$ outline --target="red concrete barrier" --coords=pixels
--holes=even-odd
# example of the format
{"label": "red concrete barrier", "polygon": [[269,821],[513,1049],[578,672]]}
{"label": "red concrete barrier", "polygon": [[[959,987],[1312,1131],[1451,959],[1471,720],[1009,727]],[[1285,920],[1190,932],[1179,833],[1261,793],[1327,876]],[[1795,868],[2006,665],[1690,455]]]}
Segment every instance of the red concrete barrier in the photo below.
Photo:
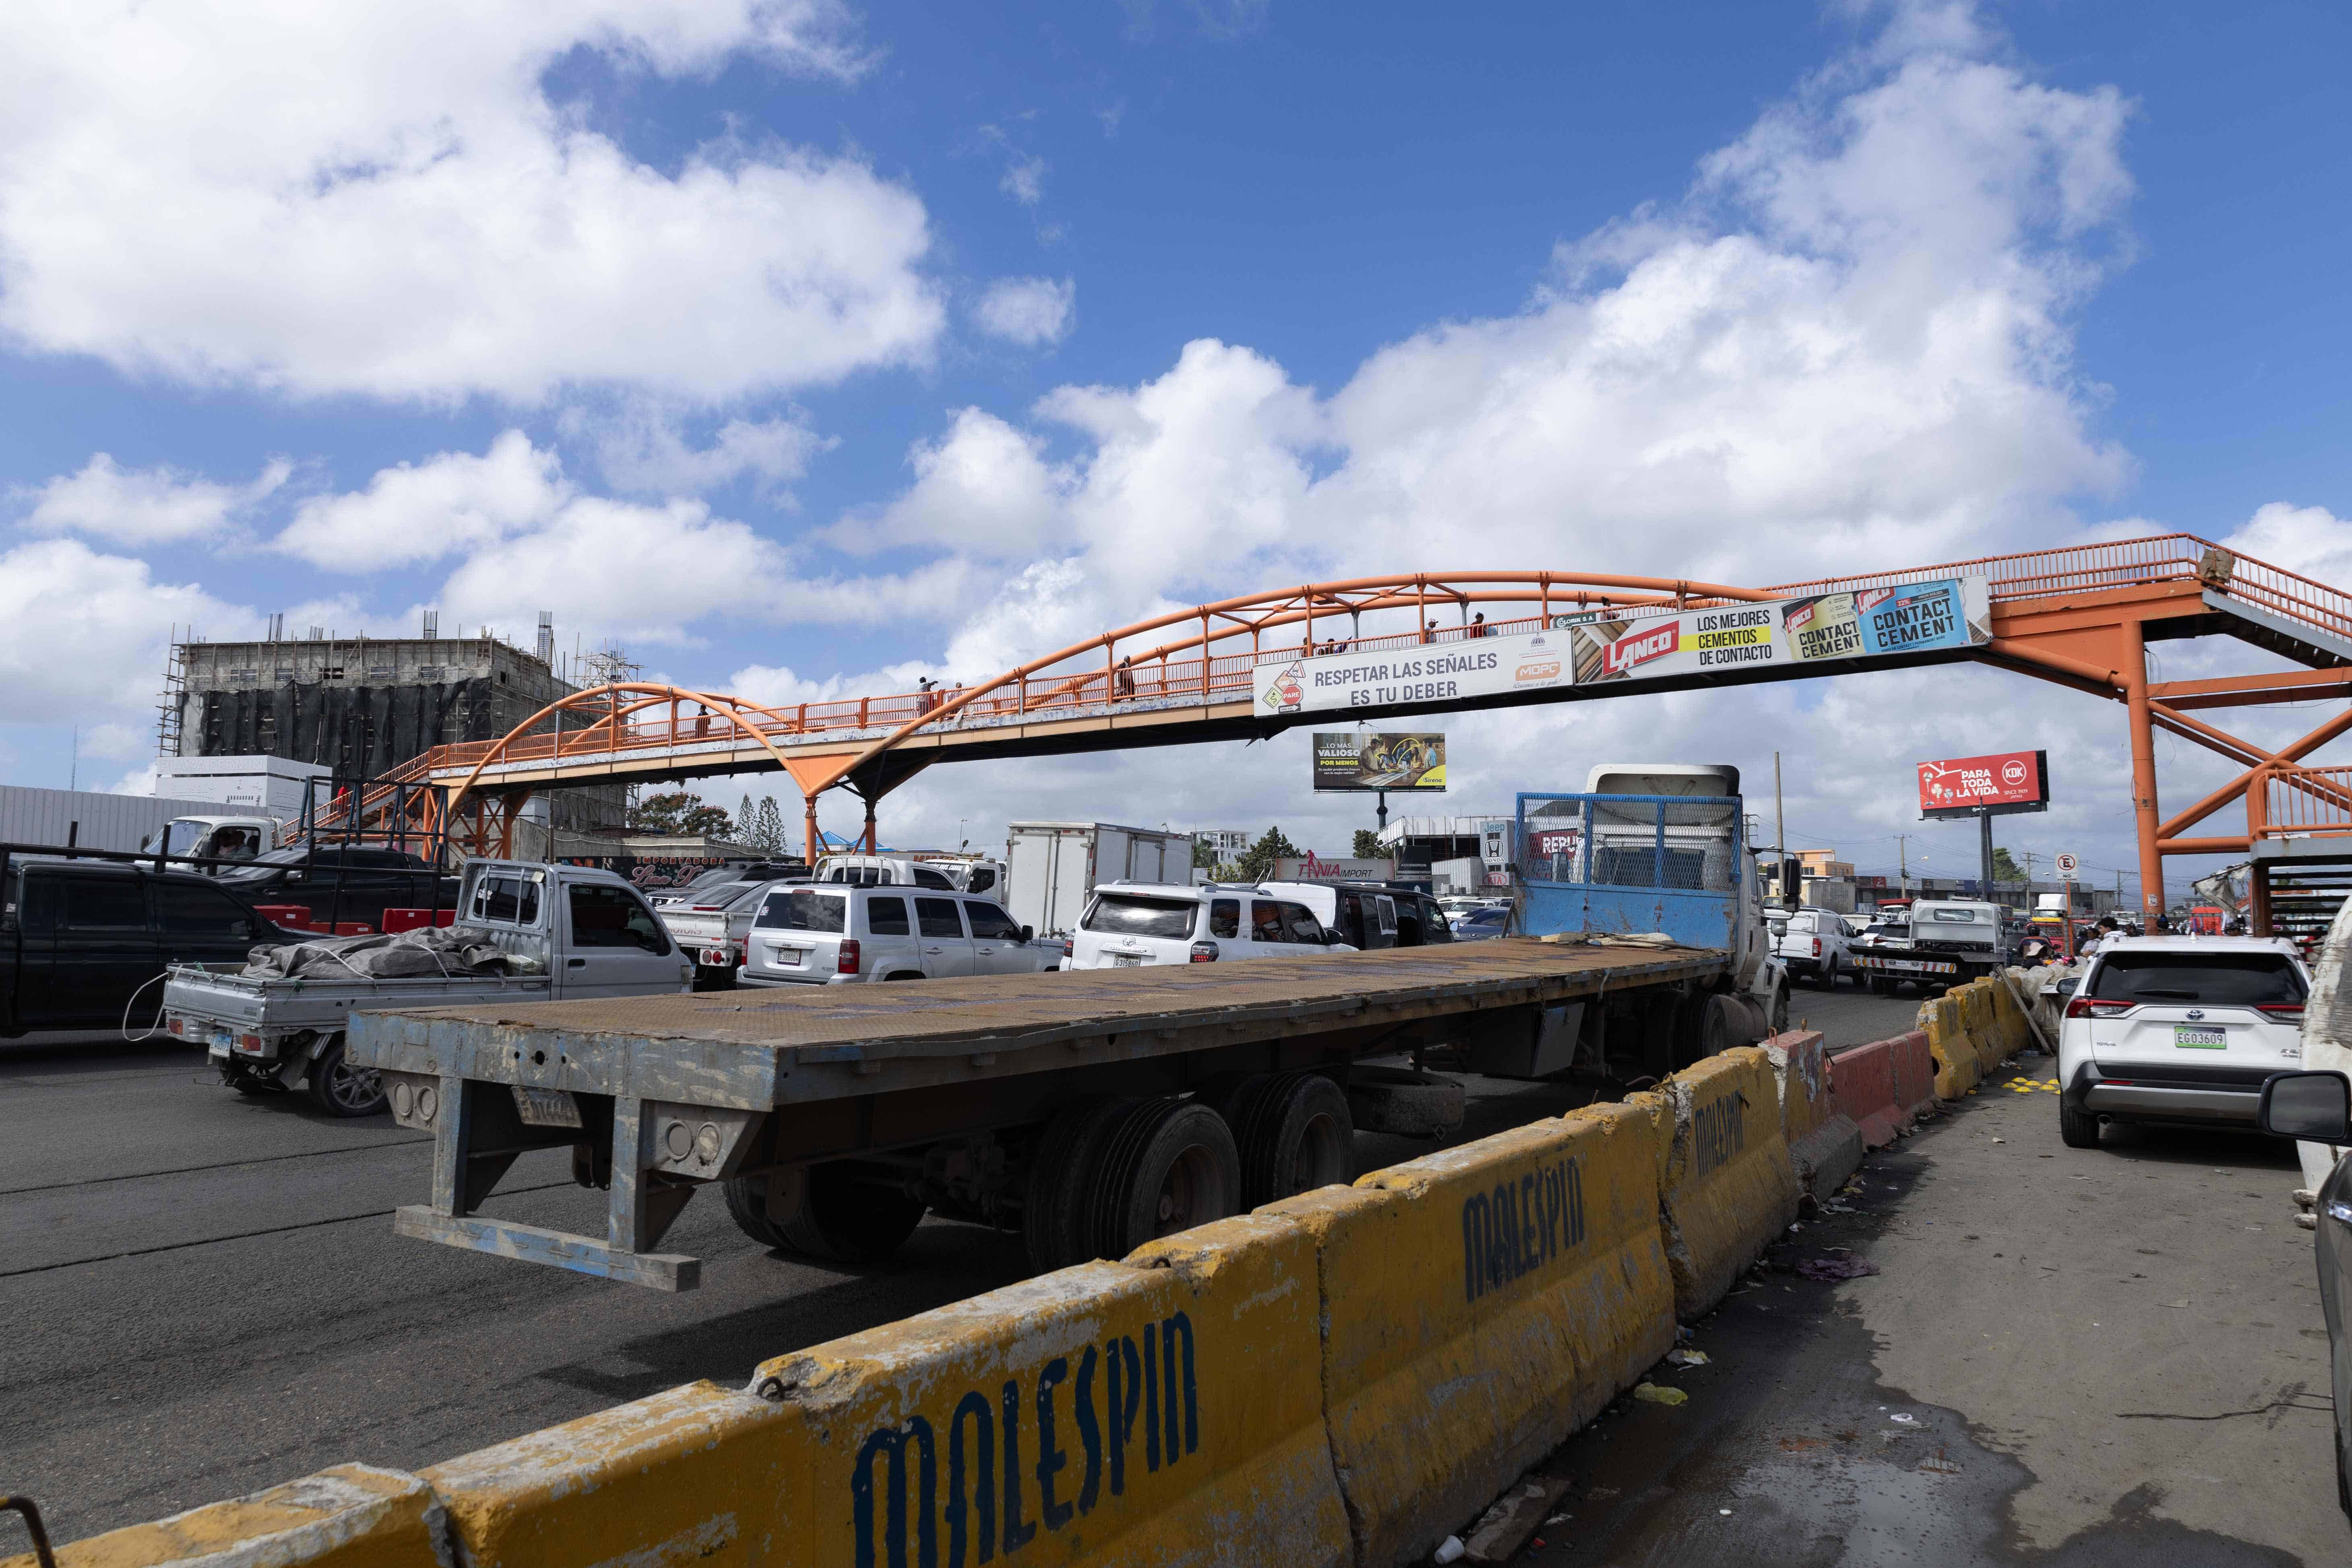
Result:
{"label": "red concrete barrier", "polygon": [[282,928],[296,930],[309,930],[311,914],[309,906],[271,904],[256,906],[256,912],[263,918]]}
{"label": "red concrete barrier", "polygon": [[436,912],[427,909],[387,909],[383,915],[383,931],[389,935],[429,926],[448,927],[453,926],[457,911],[453,909],[444,909]]}
{"label": "red concrete barrier", "polygon": [[1866,1149],[1878,1149],[1892,1143],[1910,1124],[1911,1117],[1897,1100],[1895,1042],[1881,1040],[1837,1054],[1830,1061],[1833,1106],[1860,1127]]}
{"label": "red concrete barrier", "polygon": [[1894,1056],[1895,1103],[1910,1117],[1932,1112],[1936,1108],[1935,1067],[1926,1033],[1915,1030],[1888,1041]]}

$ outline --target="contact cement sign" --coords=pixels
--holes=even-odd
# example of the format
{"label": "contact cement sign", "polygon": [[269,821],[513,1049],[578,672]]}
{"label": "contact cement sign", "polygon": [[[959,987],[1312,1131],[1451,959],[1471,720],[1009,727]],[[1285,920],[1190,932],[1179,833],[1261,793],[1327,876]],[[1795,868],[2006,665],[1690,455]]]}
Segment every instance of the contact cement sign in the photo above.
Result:
{"label": "contact cement sign", "polygon": [[1664,614],[1601,611],[1559,616],[1548,630],[1360,654],[1333,653],[1264,664],[1256,670],[1256,706],[1265,714],[1449,702],[1561,687],[1657,681],[1675,678],[1843,662],[1981,646],[1990,640],[1989,596],[1983,577],[1960,577]]}

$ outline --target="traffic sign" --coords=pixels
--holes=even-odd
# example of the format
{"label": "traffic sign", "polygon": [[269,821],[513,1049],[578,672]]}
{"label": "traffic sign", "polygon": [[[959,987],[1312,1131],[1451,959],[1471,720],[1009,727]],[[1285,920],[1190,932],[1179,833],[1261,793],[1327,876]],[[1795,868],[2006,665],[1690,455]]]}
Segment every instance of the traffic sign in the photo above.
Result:
{"label": "traffic sign", "polygon": [[2076,879],[2080,867],[2078,858],[2074,853],[2061,852],[2055,857],[2057,875],[2063,879],[2070,881]]}

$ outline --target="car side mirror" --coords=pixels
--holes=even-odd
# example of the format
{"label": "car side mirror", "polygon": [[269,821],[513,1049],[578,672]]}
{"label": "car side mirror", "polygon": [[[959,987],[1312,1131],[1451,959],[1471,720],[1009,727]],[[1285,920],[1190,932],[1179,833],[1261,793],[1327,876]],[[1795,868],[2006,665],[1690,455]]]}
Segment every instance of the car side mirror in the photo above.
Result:
{"label": "car side mirror", "polygon": [[1024,944],[1031,942],[1034,937],[1034,931],[1033,926],[1024,924],[1019,927],[1019,941]]}
{"label": "car side mirror", "polygon": [[2080,977],[2070,976],[2060,980],[2055,988],[2056,994],[2063,997],[2072,998],[2079,988],[2081,982]]}
{"label": "car side mirror", "polygon": [[2352,1082],[2339,1070],[2312,1070],[2273,1074],[2265,1080],[2259,1101],[2258,1119],[2262,1130],[2273,1135],[2318,1142],[2337,1143],[2352,1142]]}
{"label": "car side mirror", "polygon": [[142,852],[149,848],[153,839],[152,833],[142,836],[139,845],[139,849]]}

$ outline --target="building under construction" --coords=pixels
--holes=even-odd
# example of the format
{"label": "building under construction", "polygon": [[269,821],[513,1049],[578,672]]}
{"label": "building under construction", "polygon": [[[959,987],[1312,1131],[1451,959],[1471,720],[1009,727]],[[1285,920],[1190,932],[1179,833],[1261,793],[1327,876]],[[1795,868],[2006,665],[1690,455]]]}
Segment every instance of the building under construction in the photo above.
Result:
{"label": "building under construction", "polygon": [[[436,615],[426,614],[422,636],[402,638],[337,636],[317,626],[301,640],[284,637],[280,617],[273,617],[270,637],[239,642],[174,641],[159,718],[159,752],[168,756],[270,755],[327,766],[340,784],[375,779],[439,744],[497,740],[578,687],[560,673],[550,616],[541,615],[537,651],[527,651],[492,636],[438,637]],[[625,791],[616,787],[560,791],[547,797],[547,825],[577,832],[620,825],[625,813]]]}

